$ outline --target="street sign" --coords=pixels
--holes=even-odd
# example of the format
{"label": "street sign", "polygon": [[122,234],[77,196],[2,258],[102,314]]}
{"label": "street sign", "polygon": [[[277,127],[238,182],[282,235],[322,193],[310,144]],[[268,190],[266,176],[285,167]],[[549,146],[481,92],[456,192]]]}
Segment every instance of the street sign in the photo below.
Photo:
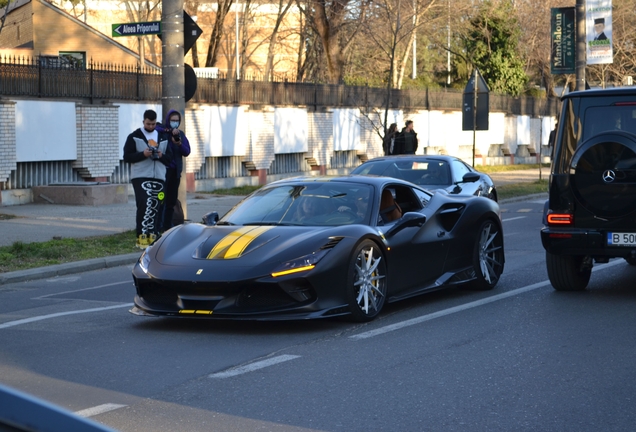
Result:
{"label": "street sign", "polygon": [[190,16],[190,15],[183,11],[184,25],[184,56],[190,50],[197,40],[202,33],[202,30]]}
{"label": "street sign", "polygon": [[[184,41],[184,57],[196,42],[196,41],[202,33],[202,30],[185,10],[183,12],[183,19]],[[160,40],[162,35],[159,35]]]}
{"label": "street sign", "polygon": [[479,130],[489,130],[489,90],[486,82],[476,68],[473,75],[469,80],[463,93],[463,108],[462,131]]}
{"label": "street sign", "polygon": [[197,77],[192,67],[188,64],[184,64],[184,70],[185,92],[185,102],[189,101],[194,95],[196,91],[197,87]]}
{"label": "street sign", "polygon": [[118,24],[112,24],[112,37],[129,36],[141,36],[146,35],[161,34],[161,21],[157,21],[153,22],[128,23]]}

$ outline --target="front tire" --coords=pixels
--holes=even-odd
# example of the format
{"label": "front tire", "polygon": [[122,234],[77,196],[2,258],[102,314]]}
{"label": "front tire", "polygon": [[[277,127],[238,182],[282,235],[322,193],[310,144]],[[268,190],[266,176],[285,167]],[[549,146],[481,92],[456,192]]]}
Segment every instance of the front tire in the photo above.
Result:
{"label": "front tire", "polygon": [[557,255],[546,252],[546,262],[549,279],[554,289],[558,291],[580,291],[585,289],[588,285],[591,274],[591,267],[584,264],[584,256]]}
{"label": "front tire", "polygon": [[499,226],[490,219],[482,223],[474,248],[473,257],[473,265],[476,278],[474,282],[470,284],[470,288],[478,290],[489,290],[494,288],[498,282],[503,271],[504,266],[503,233]]}
{"label": "front tire", "polygon": [[347,298],[352,319],[358,322],[365,322],[374,319],[380,312],[386,300],[387,287],[386,270],[386,264],[379,246],[370,240],[365,240],[357,246],[351,259],[347,283]]}

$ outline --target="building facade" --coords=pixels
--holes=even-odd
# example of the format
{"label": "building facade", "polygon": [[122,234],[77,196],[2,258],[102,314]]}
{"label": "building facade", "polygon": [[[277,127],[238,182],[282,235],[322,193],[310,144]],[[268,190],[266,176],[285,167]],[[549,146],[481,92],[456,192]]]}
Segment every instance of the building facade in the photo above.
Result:
{"label": "building facade", "polygon": [[[10,6],[3,29],[0,33],[0,56],[23,56],[27,58],[42,57],[47,60],[59,58],[63,61],[67,61],[74,67],[84,67],[89,61],[122,65],[135,66],[139,64],[139,56],[137,52],[123,45],[59,8],[43,0],[19,0]],[[156,64],[147,61],[144,66],[157,68]]]}

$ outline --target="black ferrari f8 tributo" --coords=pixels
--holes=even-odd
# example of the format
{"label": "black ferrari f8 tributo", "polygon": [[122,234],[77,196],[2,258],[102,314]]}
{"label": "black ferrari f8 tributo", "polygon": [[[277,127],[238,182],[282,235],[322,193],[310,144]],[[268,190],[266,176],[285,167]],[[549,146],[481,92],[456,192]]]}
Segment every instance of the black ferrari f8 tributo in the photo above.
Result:
{"label": "black ferrari f8 tributo", "polygon": [[484,197],[454,196],[442,191],[430,192],[408,182],[386,177],[349,176],[295,178],[271,183],[248,196],[221,218],[214,212],[204,217],[204,223],[190,223],[173,228],[145,250],[132,271],[137,293],[131,312],[138,315],[262,320],[320,318],[347,315],[357,321],[371,320],[380,313],[385,303],[400,300],[426,292],[460,284],[475,289],[492,289],[497,283],[504,269],[503,234],[498,203]]}

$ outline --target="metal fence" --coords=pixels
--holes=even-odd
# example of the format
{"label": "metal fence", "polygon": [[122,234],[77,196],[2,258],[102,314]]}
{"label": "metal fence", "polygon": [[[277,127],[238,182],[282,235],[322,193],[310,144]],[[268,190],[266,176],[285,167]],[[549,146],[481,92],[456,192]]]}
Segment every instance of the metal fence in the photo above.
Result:
{"label": "metal fence", "polygon": [[[391,90],[361,86],[330,85],[285,81],[265,81],[228,79],[219,74],[220,78],[198,78],[196,92],[191,101],[197,103],[284,106],[305,106],[317,109],[324,107],[351,107],[366,110],[389,108],[407,110],[425,109],[430,110],[461,110],[463,105],[462,91],[446,90]],[[70,100],[148,101],[160,103],[162,94],[162,76],[159,70],[88,62],[86,68],[38,61],[34,58],[0,56],[0,95],[33,98],[43,97]],[[70,161],[45,161],[41,162],[18,163],[6,182],[0,183],[0,189],[20,189],[60,182],[74,182],[82,180]],[[526,97],[514,98],[508,96],[490,94],[490,111],[503,112],[515,115],[545,116],[558,114],[558,101]],[[195,174],[196,180],[203,179],[249,176],[249,172],[240,157],[205,158],[203,166]],[[296,174],[312,170],[303,153],[276,155],[268,174]],[[330,168],[347,168],[357,166],[360,162],[355,151],[334,152],[328,163]],[[110,177],[112,183],[130,183],[130,165],[122,161]]]}
{"label": "metal fence", "polygon": [[[331,107],[354,107],[362,110],[387,107],[393,109],[461,110],[463,105],[463,91],[446,89],[403,90],[358,86],[335,85],[285,81],[261,81],[244,79],[210,78],[198,77],[197,89],[191,101],[197,103],[288,106]],[[52,66],[33,58],[2,56],[0,60],[0,93],[4,96],[41,97],[54,98],[123,101],[133,100],[159,102],[162,95],[162,78],[160,70],[89,62],[86,68],[71,68],[62,65]],[[541,116],[558,114],[558,100],[552,99],[525,97],[514,98],[506,95],[489,94],[490,111],[520,115]]]}

